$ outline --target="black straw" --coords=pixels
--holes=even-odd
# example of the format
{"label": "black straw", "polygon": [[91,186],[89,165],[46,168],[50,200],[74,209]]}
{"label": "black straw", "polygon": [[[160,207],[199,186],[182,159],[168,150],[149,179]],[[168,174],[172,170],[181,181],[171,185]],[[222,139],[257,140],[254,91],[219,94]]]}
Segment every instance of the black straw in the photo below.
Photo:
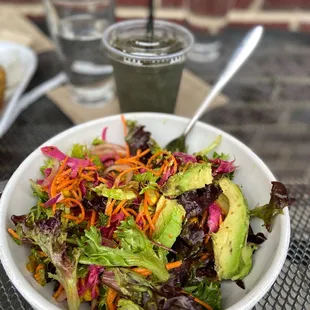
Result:
{"label": "black straw", "polygon": [[154,13],[154,7],[153,0],[149,0],[149,16],[147,26],[147,33],[152,37],[153,37],[154,27],[154,16],[153,11]]}

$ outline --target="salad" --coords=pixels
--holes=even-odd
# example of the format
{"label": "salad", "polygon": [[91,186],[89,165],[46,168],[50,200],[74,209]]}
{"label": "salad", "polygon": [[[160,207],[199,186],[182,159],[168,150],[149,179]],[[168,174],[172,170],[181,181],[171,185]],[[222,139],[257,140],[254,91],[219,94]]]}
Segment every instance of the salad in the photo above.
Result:
{"label": "salad", "polygon": [[221,281],[230,279],[243,288],[243,280],[251,270],[253,253],[267,239],[263,233],[254,233],[250,225],[250,217],[261,218],[267,230],[271,232],[273,218],[292,202],[284,185],[279,182],[272,182],[270,201],[250,211],[240,187],[232,181],[237,168],[227,154],[220,154],[215,151],[220,142],[221,136],[205,149],[194,154],[167,151],[159,146],[144,127],[132,121],[126,121],[123,116],[125,146],[111,143],[106,138],[108,128],[104,128],[100,138],[95,138],[90,146],[79,144],[73,145],[69,154],[65,154],[53,145],[40,148],[46,159],[41,169],[42,178],[30,181],[33,193],[37,199],[36,205],[31,208],[28,214],[11,216],[15,227],[7,229],[17,244],[29,247],[30,253],[26,266],[38,284],[43,286],[52,281],[54,287],[53,298],[59,302],[65,302],[70,310],[78,310],[81,303],[88,303],[90,309],[157,310],[172,309],[221,310]]}

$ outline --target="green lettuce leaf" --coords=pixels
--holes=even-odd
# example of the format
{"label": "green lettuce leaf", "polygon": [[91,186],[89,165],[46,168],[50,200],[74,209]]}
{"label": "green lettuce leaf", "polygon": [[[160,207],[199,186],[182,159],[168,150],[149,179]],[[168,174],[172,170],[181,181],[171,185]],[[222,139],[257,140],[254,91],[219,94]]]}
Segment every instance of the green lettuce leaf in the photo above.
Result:
{"label": "green lettuce leaf", "polygon": [[213,282],[203,281],[205,282],[200,282],[198,286],[194,286],[188,287],[183,288],[184,291],[205,302],[213,308],[213,310],[221,310],[221,298],[220,283],[218,282]]}
{"label": "green lettuce leaf", "polygon": [[104,143],[104,142],[100,137],[96,137],[92,142],[92,145],[99,145]]}
{"label": "green lettuce leaf", "polygon": [[122,188],[111,189],[107,187],[103,184],[100,184],[100,185],[92,189],[98,194],[98,195],[117,200],[131,200],[136,198],[136,196],[135,192],[124,188],[120,189]]}
{"label": "green lettuce leaf", "polygon": [[222,152],[220,154],[216,152],[214,152],[212,157],[214,158],[212,159],[218,159],[225,160],[225,161],[229,159],[230,155],[228,154],[226,154]]}
{"label": "green lettuce leaf", "polygon": [[140,174],[134,175],[133,180],[139,182],[140,186],[142,186],[142,188],[139,193],[140,195],[144,194],[147,190],[154,190],[158,189],[158,184],[155,182],[157,181],[159,177],[148,171],[149,172],[147,172]]}
{"label": "green lettuce leaf", "polygon": [[107,287],[103,285],[100,285],[100,289],[98,299],[97,297],[98,302],[97,305],[96,310],[107,310],[106,298],[107,292]]}
{"label": "green lettuce leaf", "polygon": [[50,168],[52,168],[54,164],[54,159],[50,158],[48,158],[44,161],[44,165],[40,167],[40,172],[41,170],[42,174],[44,174],[44,170]]}
{"label": "green lettuce leaf", "polygon": [[220,145],[222,137],[220,134],[219,136],[217,136],[215,140],[206,148],[197,153],[194,154],[197,156],[206,156],[212,151]]}
{"label": "green lettuce leaf", "polygon": [[156,296],[155,289],[152,282],[150,279],[146,279],[139,274],[128,269],[122,268],[115,268],[113,270],[116,281],[122,296],[129,298],[132,303],[127,304],[133,306],[140,307],[138,308],[123,308],[126,309],[157,309],[156,304]]}
{"label": "green lettuce leaf", "polygon": [[132,301],[128,299],[121,298],[118,302],[117,309],[122,310],[144,310],[140,306],[136,304]]}
{"label": "green lettuce leaf", "polygon": [[104,226],[106,226],[108,222],[109,216],[108,216],[102,212],[99,211],[98,225],[99,227]]}
{"label": "green lettuce leaf", "polygon": [[133,180],[138,181],[140,183],[149,183],[154,185],[158,183],[155,182],[157,181],[159,177],[153,174],[152,172],[148,171],[147,172],[139,174],[137,174],[133,176]]}
{"label": "green lettuce leaf", "polygon": [[84,159],[87,154],[88,154],[87,146],[86,145],[78,144],[74,144],[70,153],[70,156],[74,158]]}
{"label": "green lettuce leaf", "polygon": [[107,267],[143,267],[149,269],[157,277],[159,281],[163,282],[168,279],[169,275],[164,264],[160,258],[158,257],[153,249],[153,245],[143,232],[138,228],[133,218],[129,216],[124,222],[123,220],[115,233],[120,242],[120,248],[114,248],[106,247],[101,245],[101,234],[95,227],[91,227],[88,231],[85,232],[85,236],[80,239],[79,244],[83,249],[83,253],[80,258],[80,263],[85,264],[94,264]]}
{"label": "green lettuce leaf", "polygon": [[42,191],[42,187],[38,184],[32,180],[31,179],[29,180],[33,191],[33,195],[38,197],[41,201],[43,203],[47,201],[49,199],[48,194],[47,192]]}
{"label": "green lettuce leaf", "polygon": [[79,249],[75,248],[69,253],[66,241],[66,234],[62,230],[62,226],[60,218],[61,216],[58,210],[55,215],[52,217],[35,222],[32,227],[23,224],[22,230],[23,228],[24,237],[31,239],[47,256],[55,268],[56,274],[48,274],[49,277],[58,281],[64,288],[66,293],[69,310],[79,310],[80,300],[77,289],[77,268],[80,251]]}
{"label": "green lettuce leaf", "polygon": [[182,205],[178,204],[176,200],[172,200],[166,199],[163,195],[159,200],[157,204],[156,211],[161,210],[158,219],[155,224],[155,229],[153,235],[154,241],[158,242],[163,245],[167,247],[171,248],[174,243],[175,243],[176,239],[180,234],[182,229],[182,223],[186,213]]}
{"label": "green lettuce leaf", "polygon": [[103,166],[102,165],[102,163],[99,157],[100,156],[95,155],[91,155],[90,157],[92,161],[94,164],[95,165],[99,167]]}
{"label": "green lettuce leaf", "polygon": [[291,204],[294,200],[289,197],[288,192],[286,188],[282,183],[278,182],[272,182],[272,187],[270,195],[270,200],[268,204],[258,207],[257,207],[250,211],[250,217],[256,217],[264,221],[264,224],[268,232],[272,231],[271,225],[273,220],[275,216],[279,214],[283,214],[283,209]]}

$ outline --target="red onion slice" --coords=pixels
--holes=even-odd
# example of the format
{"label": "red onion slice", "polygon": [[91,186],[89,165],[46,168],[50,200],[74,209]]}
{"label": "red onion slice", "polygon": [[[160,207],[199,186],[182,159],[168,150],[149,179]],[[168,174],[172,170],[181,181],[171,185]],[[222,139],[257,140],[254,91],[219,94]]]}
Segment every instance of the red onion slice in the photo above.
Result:
{"label": "red onion slice", "polygon": [[51,198],[46,202],[45,201],[44,207],[48,207],[55,204],[56,203],[63,199],[65,197],[61,194],[63,193],[60,193],[55,196]]}

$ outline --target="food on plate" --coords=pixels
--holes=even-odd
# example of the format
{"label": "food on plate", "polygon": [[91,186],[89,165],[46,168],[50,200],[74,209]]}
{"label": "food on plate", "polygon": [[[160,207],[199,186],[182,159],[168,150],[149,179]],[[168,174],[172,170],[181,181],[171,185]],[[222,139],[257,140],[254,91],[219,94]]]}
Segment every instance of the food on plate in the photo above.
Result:
{"label": "food on plate", "polygon": [[6,74],[4,68],[0,66],[0,111],[3,108],[4,104],[5,95],[6,81]]}
{"label": "food on plate", "polygon": [[209,147],[200,152],[193,154],[178,152],[171,153],[159,146],[144,127],[132,121],[126,121],[122,116],[126,144],[116,145],[106,137],[108,128],[104,128],[101,137],[93,140],[92,145],[73,144],[69,154],[65,154],[55,146],[45,146],[40,149],[47,159],[41,168],[42,178],[30,181],[33,193],[38,200],[28,214],[11,216],[15,227],[7,229],[17,244],[28,246],[30,250],[29,260],[25,264],[37,282],[44,287],[49,281],[55,284],[53,299],[67,303],[70,310],[79,309],[81,303],[88,302],[90,309],[106,310],[119,309],[176,309],[221,310],[221,284],[223,280],[235,280],[239,285],[251,270],[253,254],[267,238],[262,232],[254,233],[250,225],[251,216],[262,219],[267,230],[271,232],[273,218],[291,203],[287,190],[281,182],[273,182],[268,204],[250,210],[241,189],[233,180],[238,169],[228,155],[214,151],[220,142],[220,137]]}

